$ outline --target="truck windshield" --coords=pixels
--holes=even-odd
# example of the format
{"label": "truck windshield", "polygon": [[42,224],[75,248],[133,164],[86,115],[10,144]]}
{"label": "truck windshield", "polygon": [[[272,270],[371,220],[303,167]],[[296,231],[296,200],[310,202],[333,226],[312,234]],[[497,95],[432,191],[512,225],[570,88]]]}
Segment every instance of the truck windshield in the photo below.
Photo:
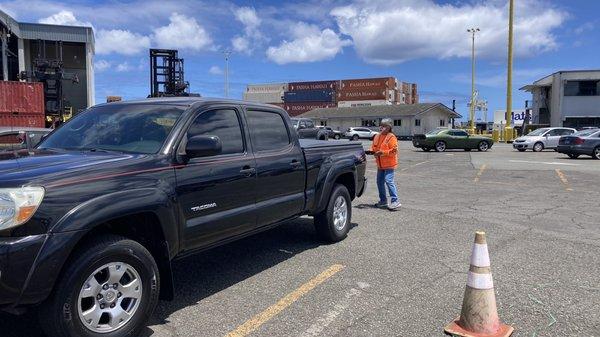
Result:
{"label": "truck windshield", "polygon": [[153,105],[148,104],[109,104],[91,108],[81,113],[55,131],[37,147],[41,149],[56,149],[90,151],[114,151],[131,153],[150,154],[158,152],[178,119],[185,110],[182,106]]}

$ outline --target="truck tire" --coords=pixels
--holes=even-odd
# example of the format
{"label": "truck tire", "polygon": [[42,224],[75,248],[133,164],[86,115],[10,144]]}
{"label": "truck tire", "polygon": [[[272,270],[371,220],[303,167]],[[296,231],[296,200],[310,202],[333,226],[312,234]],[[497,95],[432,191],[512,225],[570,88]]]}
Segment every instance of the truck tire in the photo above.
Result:
{"label": "truck tire", "polygon": [[146,325],[158,303],[160,284],[158,267],[150,252],[138,243],[121,236],[107,235],[85,244],[72,255],[74,258],[68,262],[62,275],[57,281],[52,296],[40,307],[39,318],[43,329],[49,336],[72,337],[84,337],[101,336],[114,337],[137,336]]}
{"label": "truck tire", "polygon": [[316,230],[319,236],[324,240],[328,242],[337,242],[346,238],[351,222],[352,207],[350,195],[346,187],[340,184],[336,184],[333,189],[329,199],[328,204],[325,210],[315,216],[314,221]]}

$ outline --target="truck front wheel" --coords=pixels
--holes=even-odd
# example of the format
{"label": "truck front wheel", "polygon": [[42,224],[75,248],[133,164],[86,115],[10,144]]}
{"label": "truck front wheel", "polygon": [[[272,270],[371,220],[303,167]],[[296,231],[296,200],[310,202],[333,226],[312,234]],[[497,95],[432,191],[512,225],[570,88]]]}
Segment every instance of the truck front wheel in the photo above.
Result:
{"label": "truck front wheel", "polygon": [[352,210],[350,194],[345,186],[337,183],[334,187],[330,196],[326,209],[314,217],[316,230],[321,238],[329,242],[337,242],[346,238],[351,222],[351,216]]}
{"label": "truck front wheel", "polygon": [[146,325],[158,302],[159,290],[159,271],[154,259],[148,250],[137,242],[118,236],[106,235],[83,246],[74,254],[74,259],[69,262],[61,278],[57,281],[55,290],[49,300],[41,306],[39,311],[41,326],[49,336],[75,337],[102,336],[116,337],[137,336]]}

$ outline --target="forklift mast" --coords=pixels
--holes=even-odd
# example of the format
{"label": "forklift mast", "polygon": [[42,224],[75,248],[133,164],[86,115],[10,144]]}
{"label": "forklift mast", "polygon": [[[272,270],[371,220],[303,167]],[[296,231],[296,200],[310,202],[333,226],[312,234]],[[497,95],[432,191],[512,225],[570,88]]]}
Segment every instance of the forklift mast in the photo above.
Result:
{"label": "forklift mast", "polygon": [[44,89],[45,113],[47,118],[58,118],[62,123],[71,116],[66,112],[65,101],[62,85],[62,80],[69,80],[75,83],[80,83],[76,74],[72,74],[64,72],[63,57],[63,46],[62,41],[55,42],[55,58],[48,58],[46,54],[46,41],[38,40],[38,54],[32,65],[33,71],[24,71],[19,75],[19,79],[26,80],[32,82],[42,82]]}
{"label": "forklift mast", "polygon": [[184,60],[178,57],[178,50],[150,49],[150,95],[147,97],[163,97],[194,96],[189,91],[189,82],[185,81],[184,74]]}

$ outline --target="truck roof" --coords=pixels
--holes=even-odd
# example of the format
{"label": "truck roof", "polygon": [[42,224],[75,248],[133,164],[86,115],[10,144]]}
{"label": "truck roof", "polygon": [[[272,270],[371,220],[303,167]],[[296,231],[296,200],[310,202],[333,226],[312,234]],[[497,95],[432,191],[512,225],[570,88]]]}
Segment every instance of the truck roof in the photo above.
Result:
{"label": "truck roof", "polygon": [[223,98],[197,97],[161,97],[157,98],[149,98],[136,100],[122,101],[100,104],[97,106],[106,105],[118,105],[141,104],[158,104],[171,105],[190,106],[201,103],[219,103],[256,106],[259,107],[280,108],[276,106],[257,102],[239,100]]}

